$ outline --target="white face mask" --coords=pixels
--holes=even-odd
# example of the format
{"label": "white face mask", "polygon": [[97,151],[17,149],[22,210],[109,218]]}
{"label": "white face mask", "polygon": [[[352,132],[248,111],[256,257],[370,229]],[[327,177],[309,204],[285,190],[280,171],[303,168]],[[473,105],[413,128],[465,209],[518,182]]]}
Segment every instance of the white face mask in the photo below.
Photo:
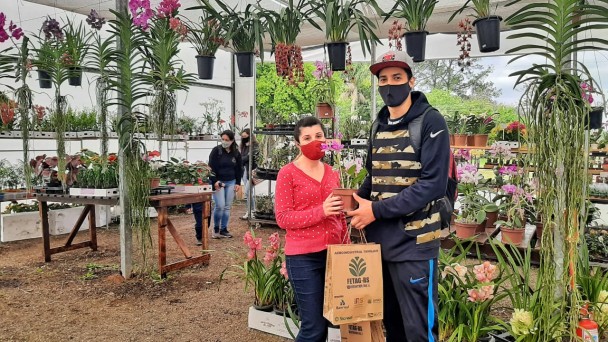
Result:
{"label": "white face mask", "polygon": [[230,147],[232,143],[233,142],[227,141],[222,141],[222,144],[221,142],[222,147],[226,149]]}

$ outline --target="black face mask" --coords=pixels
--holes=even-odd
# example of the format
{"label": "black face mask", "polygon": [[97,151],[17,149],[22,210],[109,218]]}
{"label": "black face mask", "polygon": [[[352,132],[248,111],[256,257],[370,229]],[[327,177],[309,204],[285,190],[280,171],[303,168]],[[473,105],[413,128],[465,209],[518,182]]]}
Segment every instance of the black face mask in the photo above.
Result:
{"label": "black face mask", "polygon": [[385,104],[390,107],[397,107],[401,105],[407,98],[411,92],[411,88],[408,82],[404,84],[396,85],[389,85],[379,86],[379,92]]}
{"label": "black face mask", "polygon": [[248,143],[249,141],[249,137],[245,138],[241,138],[241,141],[244,143]]}

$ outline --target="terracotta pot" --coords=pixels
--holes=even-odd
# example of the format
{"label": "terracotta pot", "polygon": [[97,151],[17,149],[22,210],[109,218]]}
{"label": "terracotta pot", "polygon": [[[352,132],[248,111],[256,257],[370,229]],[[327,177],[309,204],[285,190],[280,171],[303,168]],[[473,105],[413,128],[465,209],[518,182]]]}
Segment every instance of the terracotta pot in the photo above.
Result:
{"label": "terracotta pot", "polygon": [[160,178],[158,177],[152,177],[154,178],[149,178],[150,182],[150,188],[153,189],[158,188],[160,185]]}
{"label": "terracotta pot", "polygon": [[542,222],[537,222],[535,223],[536,227],[535,233],[538,240],[542,240],[542,236],[544,225]]}
{"label": "terracotta pot", "polygon": [[342,200],[344,204],[344,211],[350,211],[355,210],[358,204],[354,198],[353,195],[358,190],[354,189],[350,189],[338,188],[337,189],[333,189],[333,195],[341,197]]}
{"label": "terracotta pot", "polygon": [[474,140],[474,146],[479,147],[486,147],[487,145],[488,138],[488,134],[476,134],[473,136]]}
{"label": "terracotta pot", "polygon": [[452,146],[455,145],[454,142],[454,136],[455,135],[451,134],[449,136],[450,145]]}
{"label": "terracotta pot", "polygon": [[463,134],[454,134],[454,146],[466,146],[467,144],[467,135]]}
{"label": "terracotta pot", "polygon": [[454,226],[456,233],[457,238],[466,239],[475,236],[477,233],[477,229],[479,225],[474,223],[472,224],[462,223],[456,222],[455,221]]}
{"label": "terracotta pot", "polygon": [[474,137],[474,135],[467,135],[467,146],[475,146]]}
{"label": "terracotta pot", "polygon": [[488,228],[494,228],[494,225],[498,218],[498,212],[487,212],[486,215],[486,223],[485,227]]}
{"label": "terracotta pot", "polygon": [[334,115],[332,106],[330,104],[326,103],[317,103],[316,108],[317,117],[320,118],[333,118]]}
{"label": "terracotta pot", "polygon": [[503,243],[508,243],[514,245],[520,245],[522,242],[524,238],[525,229],[524,228],[516,229],[508,228],[503,226],[502,228],[501,226],[501,239]]}
{"label": "terracotta pot", "polygon": [[476,229],[476,233],[485,233],[485,229],[487,224],[487,217],[482,223],[478,224]]}

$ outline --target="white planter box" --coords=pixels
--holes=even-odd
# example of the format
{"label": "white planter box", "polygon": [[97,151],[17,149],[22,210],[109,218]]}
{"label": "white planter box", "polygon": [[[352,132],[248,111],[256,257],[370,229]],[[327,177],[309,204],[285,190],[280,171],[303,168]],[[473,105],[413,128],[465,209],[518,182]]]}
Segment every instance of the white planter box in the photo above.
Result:
{"label": "white planter box", "polygon": [[[51,235],[61,235],[70,233],[82,212],[85,207],[75,207],[73,208],[54,210],[50,210],[48,214],[49,218],[49,231]],[[103,206],[96,206],[95,213],[95,219],[96,227],[101,227],[106,225],[109,219]],[[89,219],[87,215],[79,231],[85,231],[89,229]]]}
{"label": "white planter box", "polygon": [[57,133],[55,132],[40,132],[34,131],[36,132],[31,132],[31,136],[34,138],[45,139],[56,139],[57,135]]}
{"label": "white planter box", "polygon": [[0,131],[0,138],[21,138],[22,136],[22,132],[20,131]]}
{"label": "white planter box", "polygon": [[[257,310],[253,307],[249,307],[248,323],[248,327],[268,333],[286,338],[291,339],[291,336],[285,325],[284,317],[278,315],[273,312],[265,312]],[[335,328],[328,328],[328,342],[341,342],[340,330]],[[287,317],[287,321],[290,329],[295,337],[299,330],[292,322],[291,318]]]}
{"label": "white planter box", "polygon": [[510,148],[519,148],[519,142],[511,141],[496,141],[495,144],[499,146],[504,146]]}
{"label": "white planter box", "polygon": [[188,136],[187,135],[179,134],[173,135],[169,135],[165,134],[164,136],[163,134],[163,139],[166,140],[187,140],[188,138]]}
{"label": "white planter box", "polygon": [[97,138],[101,137],[101,132],[89,131],[85,131],[81,132],[77,132],[77,137],[82,138]]}
{"label": "white planter box", "polygon": [[212,186],[207,184],[207,185],[188,186],[180,185],[175,185],[173,190],[171,190],[175,192],[190,193],[199,193],[212,192]]}
{"label": "white planter box", "polygon": [[27,213],[4,214],[1,215],[0,228],[0,241],[4,242],[15,241],[34,238],[38,238],[42,237],[41,221],[38,212],[25,212]]}
{"label": "white planter box", "polygon": [[118,134],[115,132],[108,132],[108,137],[111,138],[118,138]]}
{"label": "white planter box", "polygon": [[367,145],[368,141],[368,139],[351,139],[351,145]]}
{"label": "white planter box", "polygon": [[77,132],[64,132],[64,138],[77,138],[78,136]]}
{"label": "white planter box", "polygon": [[154,133],[147,133],[146,136],[147,139],[154,140],[158,139],[158,135]]}
{"label": "white planter box", "polygon": [[114,197],[119,195],[118,188],[106,189],[99,189],[79,188],[70,188],[69,194],[73,196],[80,196],[103,197]]}

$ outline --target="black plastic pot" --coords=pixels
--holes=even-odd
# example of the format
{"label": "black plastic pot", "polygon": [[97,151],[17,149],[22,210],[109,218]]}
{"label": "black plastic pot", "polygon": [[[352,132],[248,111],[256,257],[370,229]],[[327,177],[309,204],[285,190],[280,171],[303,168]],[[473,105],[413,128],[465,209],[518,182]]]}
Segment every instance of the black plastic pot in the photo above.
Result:
{"label": "black plastic pot", "polygon": [[79,67],[70,67],[68,72],[69,72],[68,84],[71,86],[81,86],[82,78],[82,69]]}
{"label": "black plastic pot", "polygon": [[421,62],[425,60],[426,38],[428,34],[428,31],[418,31],[416,32],[407,32],[404,34],[407,53],[411,56],[414,62]]}
{"label": "black plastic pot", "polygon": [[344,42],[336,42],[334,43],[326,43],[329,57],[330,66],[332,71],[341,71],[345,70],[346,60],[346,52],[348,43]]}
{"label": "black plastic pot", "polygon": [[473,24],[476,29],[477,38],[480,52],[486,53],[496,51],[500,48],[500,22],[502,21],[502,17],[498,16],[488,16],[490,17],[480,18],[474,21]]}
{"label": "black plastic pot", "polygon": [[47,89],[53,88],[52,87],[52,83],[50,75],[45,71],[41,70],[37,70],[39,79],[39,84],[40,88]]}
{"label": "black plastic pot", "polygon": [[239,71],[239,77],[253,77],[253,73],[254,53],[252,52],[236,52],[235,55],[236,55],[237,63]]}
{"label": "black plastic pot", "polygon": [[598,129],[602,128],[603,116],[604,111],[604,107],[594,107],[589,113],[589,117],[588,121],[589,125],[589,129]]}
{"label": "black plastic pot", "polygon": [[196,56],[198,69],[198,75],[199,79],[204,79],[209,80],[213,78],[214,62],[216,57],[214,56]]}

